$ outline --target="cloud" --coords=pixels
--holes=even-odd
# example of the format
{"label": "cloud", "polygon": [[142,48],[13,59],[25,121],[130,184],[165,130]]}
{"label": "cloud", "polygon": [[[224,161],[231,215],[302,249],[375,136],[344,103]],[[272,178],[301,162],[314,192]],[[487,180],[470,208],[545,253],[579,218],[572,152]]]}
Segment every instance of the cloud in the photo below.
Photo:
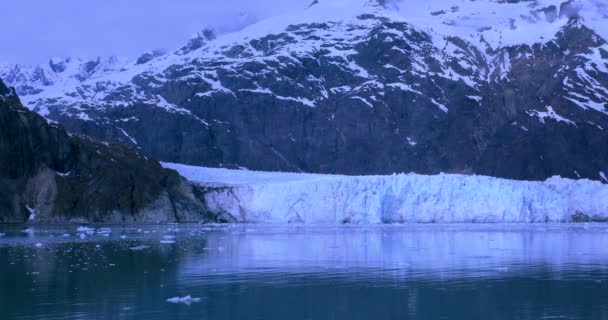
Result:
{"label": "cloud", "polygon": [[29,0],[21,0],[3,3],[3,30],[0,34],[0,62],[21,63],[45,63],[51,56],[80,56],[91,57],[111,55],[134,57],[145,51],[158,48],[176,48],[185,43],[190,36],[206,27],[213,27],[222,32],[229,32],[242,27],[254,21],[294,10],[301,10],[308,5],[309,0],[230,0],[226,1],[214,0],[59,0],[50,1]]}

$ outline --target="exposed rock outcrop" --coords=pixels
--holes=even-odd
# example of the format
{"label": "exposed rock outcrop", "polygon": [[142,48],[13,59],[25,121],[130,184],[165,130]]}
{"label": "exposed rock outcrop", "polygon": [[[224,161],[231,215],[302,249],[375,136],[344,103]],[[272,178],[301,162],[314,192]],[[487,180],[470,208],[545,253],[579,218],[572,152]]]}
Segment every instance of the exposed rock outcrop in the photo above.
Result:
{"label": "exposed rock outcrop", "polygon": [[158,162],[129,147],[120,144],[100,142],[84,136],[67,133],[64,129],[22,106],[17,95],[0,81],[0,223],[49,222],[202,222],[215,220],[207,210],[199,190],[174,171],[162,168]]}

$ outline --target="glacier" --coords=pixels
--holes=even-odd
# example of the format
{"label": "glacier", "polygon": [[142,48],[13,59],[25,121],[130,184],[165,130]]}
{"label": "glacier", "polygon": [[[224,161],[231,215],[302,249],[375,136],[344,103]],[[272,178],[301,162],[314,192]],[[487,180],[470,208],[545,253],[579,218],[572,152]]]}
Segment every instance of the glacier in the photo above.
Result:
{"label": "glacier", "polygon": [[209,209],[233,222],[242,223],[293,223],[330,224],[351,223],[356,224],[405,223],[533,223],[595,221],[608,221],[608,186],[600,182],[583,179],[573,180],[555,176],[545,181],[519,181],[483,176],[452,174],[426,175],[414,174],[395,174],[388,176],[355,176],[234,170],[198,167],[172,163],[163,163],[164,167],[178,171],[182,175],[206,189],[205,199]]}

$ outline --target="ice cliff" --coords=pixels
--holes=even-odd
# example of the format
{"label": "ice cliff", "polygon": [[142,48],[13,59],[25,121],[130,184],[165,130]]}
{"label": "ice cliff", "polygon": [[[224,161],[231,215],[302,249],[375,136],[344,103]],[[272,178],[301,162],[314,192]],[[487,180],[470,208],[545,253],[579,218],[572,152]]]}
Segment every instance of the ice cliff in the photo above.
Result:
{"label": "ice cliff", "polygon": [[297,223],[461,223],[469,222],[492,223],[571,222],[608,220],[608,186],[596,181],[566,179],[555,176],[543,182],[517,181],[490,177],[444,174],[430,176],[414,174],[396,174],[388,176],[350,176],[259,172],[195,167],[177,164],[163,163],[165,167],[177,170],[181,174],[207,188],[206,201],[211,210],[225,215],[234,222]]}

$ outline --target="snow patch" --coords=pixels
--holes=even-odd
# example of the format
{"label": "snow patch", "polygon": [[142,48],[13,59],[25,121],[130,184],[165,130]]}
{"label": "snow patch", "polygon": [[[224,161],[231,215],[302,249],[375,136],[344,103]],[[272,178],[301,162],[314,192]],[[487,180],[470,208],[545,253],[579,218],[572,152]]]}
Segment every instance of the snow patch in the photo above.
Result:
{"label": "snow patch", "polygon": [[550,119],[559,122],[564,122],[564,123],[576,126],[575,122],[572,121],[557,114],[551,106],[546,106],[547,111],[543,112],[535,110],[531,111],[528,111],[528,115],[538,117],[540,121],[544,124],[545,123],[545,119]]}
{"label": "snow patch", "polygon": [[26,204],[26,208],[28,211],[29,212],[28,221],[35,221],[36,216],[35,209],[32,208],[27,205]]}
{"label": "snow patch", "polygon": [[137,145],[137,141],[132,137],[123,129],[118,127],[118,129],[122,132],[124,136],[128,138],[133,144]]}
{"label": "snow patch", "polygon": [[72,173],[70,172],[64,173],[56,171],[56,174],[61,177],[67,177]]}
{"label": "snow patch", "polygon": [[411,137],[407,137],[407,141],[409,145],[413,147],[417,145],[417,142],[413,139]]}

